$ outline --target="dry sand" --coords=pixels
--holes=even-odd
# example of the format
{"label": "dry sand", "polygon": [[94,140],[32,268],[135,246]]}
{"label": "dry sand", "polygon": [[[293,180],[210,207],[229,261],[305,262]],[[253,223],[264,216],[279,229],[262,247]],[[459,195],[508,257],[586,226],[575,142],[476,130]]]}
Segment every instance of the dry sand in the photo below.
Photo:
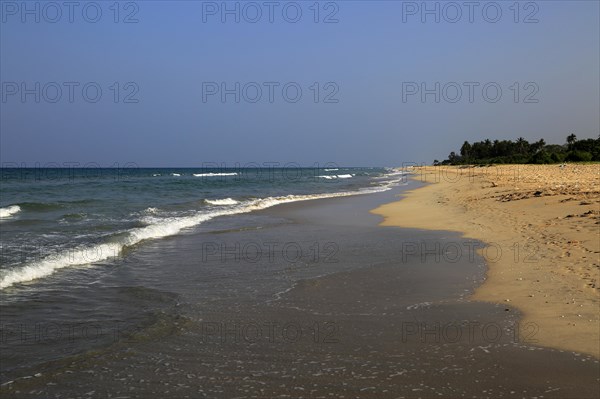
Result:
{"label": "dry sand", "polygon": [[483,241],[490,245],[479,251],[485,258],[489,268],[486,281],[474,293],[472,300],[501,303],[505,302],[520,309],[524,315],[522,323],[534,323],[539,329],[535,335],[539,345],[586,353],[600,358],[600,164],[568,164],[564,165],[508,165],[485,167],[426,167],[414,168],[416,180],[433,183],[409,192],[401,201],[382,206],[372,211],[386,218],[381,225],[426,229],[460,231],[467,237]]}

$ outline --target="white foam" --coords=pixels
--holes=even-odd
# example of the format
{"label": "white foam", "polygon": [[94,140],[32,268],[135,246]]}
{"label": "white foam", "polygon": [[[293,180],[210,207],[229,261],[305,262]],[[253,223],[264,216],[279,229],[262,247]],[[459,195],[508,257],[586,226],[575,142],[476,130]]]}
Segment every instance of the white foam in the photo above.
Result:
{"label": "white foam", "polygon": [[394,184],[390,183],[376,188],[363,188],[357,191],[306,195],[292,195],[254,199],[239,203],[234,207],[206,213],[199,212],[192,216],[158,219],[147,226],[131,229],[126,236],[118,242],[106,243],[93,246],[76,248],[65,252],[36,261],[21,267],[0,272],[0,291],[17,283],[26,282],[49,276],[56,271],[66,267],[86,265],[119,256],[125,248],[135,245],[145,240],[154,239],[175,235],[185,229],[192,227],[219,216],[247,213],[257,210],[265,209],[280,204],[318,199],[348,196],[380,192],[389,190]]}
{"label": "white foam", "polygon": [[237,173],[231,172],[233,173],[209,173],[193,174],[193,176],[198,177],[205,177],[224,176],[237,176]]}
{"label": "white foam", "polygon": [[213,200],[205,199],[204,201],[209,204],[214,205],[234,205],[239,203],[239,202],[231,198],[226,198],[224,199],[217,199]]}
{"label": "white foam", "polygon": [[103,244],[95,246],[71,250],[55,255],[49,256],[40,261],[38,261],[17,269],[12,269],[3,273],[0,283],[0,290],[17,283],[29,281],[45,277],[53,273],[57,270],[70,266],[86,264],[96,261],[107,259],[113,254],[118,254],[120,249],[119,244]]}
{"label": "white foam", "polygon": [[17,283],[25,282],[49,276],[59,269],[72,266],[80,266],[102,261],[119,256],[123,249],[139,243],[144,240],[160,238],[177,234],[183,229],[189,228],[221,214],[218,213],[199,214],[189,217],[173,218],[165,219],[150,225],[130,230],[126,237],[117,242],[108,243],[72,249],[58,254],[49,256],[41,260],[32,262],[24,267],[3,271],[0,280],[0,290]]}
{"label": "white foam", "polygon": [[386,174],[386,176],[388,176],[403,175],[407,174],[409,173],[401,170],[395,170],[391,172]]}
{"label": "white foam", "polygon": [[156,177],[161,176],[161,174],[154,174],[151,176]]}
{"label": "white foam", "polygon": [[173,173],[170,175],[178,177],[182,175],[178,173]]}
{"label": "white foam", "polygon": [[404,171],[400,170],[396,170],[388,169],[390,171],[381,176],[375,177],[372,179],[377,180],[388,179],[392,177],[398,176],[402,176],[411,174],[411,172]]}
{"label": "white foam", "polygon": [[337,171],[340,169],[335,168],[333,169],[324,169],[324,171]]}
{"label": "white foam", "polygon": [[329,180],[334,179],[342,179],[351,178],[355,176],[351,174],[343,174],[341,175],[321,175],[316,177],[320,178],[324,178]]}
{"label": "white foam", "polygon": [[0,208],[0,218],[7,218],[21,211],[21,208],[17,205],[11,205],[13,206],[3,207],[5,208]]}
{"label": "white foam", "polygon": [[416,309],[429,307],[434,304],[432,303],[434,302],[421,302],[423,303],[419,303],[411,305],[406,307],[407,310],[412,310]]}

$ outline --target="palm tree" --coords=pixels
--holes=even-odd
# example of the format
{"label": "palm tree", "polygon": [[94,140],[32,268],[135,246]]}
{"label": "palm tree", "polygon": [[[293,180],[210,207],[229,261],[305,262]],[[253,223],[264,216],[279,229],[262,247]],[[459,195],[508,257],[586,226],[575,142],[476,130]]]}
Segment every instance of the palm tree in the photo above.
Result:
{"label": "palm tree", "polygon": [[467,160],[467,163],[470,156],[471,148],[472,148],[469,142],[467,141],[465,141],[462,146],[460,150],[461,156]]}
{"label": "palm tree", "polygon": [[527,152],[527,148],[529,145],[529,143],[523,137],[519,137],[516,142],[517,147],[520,154],[523,154]]}
{"label": "palm tree", "polygon": [[567,148],[569,151],[572,150],[574,145],[577,140],[577,136],[575,136],[575,133],[571,133],[571,134],[567,136]]}
{"label": "palm tree", "polygon": [[546,144],[544,139],[540,139],[540,140],[536,142],[532,145],[532,149],[534,153],[536,153],[544,149],[544,148]]}

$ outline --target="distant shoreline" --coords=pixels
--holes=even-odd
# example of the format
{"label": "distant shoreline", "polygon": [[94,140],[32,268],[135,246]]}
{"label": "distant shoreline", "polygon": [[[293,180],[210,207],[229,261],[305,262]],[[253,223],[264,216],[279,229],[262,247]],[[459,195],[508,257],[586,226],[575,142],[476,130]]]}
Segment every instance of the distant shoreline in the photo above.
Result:
{"label": "distant shoreline", "polygon": [[567,164],[563,166],[555,165],[497,165],[488,168],[467,166],[415,167],[413,179],[433,183],[409,192],[402,200],[376,208],[372,212],[385,218],[381,225],[437,230],[459,231],[466,237],[483,241],[490,246],[479,251],[485,258],[489,267],[487,279],[475,292],[471,299],[482,301],[511,304],[524,312],[524,321],[539,329],[537,335],[539,345],[585,353],[600,357],[600,316],[597,311],[600,304],[600,244],[598,239],[600,195],[600,164]]}

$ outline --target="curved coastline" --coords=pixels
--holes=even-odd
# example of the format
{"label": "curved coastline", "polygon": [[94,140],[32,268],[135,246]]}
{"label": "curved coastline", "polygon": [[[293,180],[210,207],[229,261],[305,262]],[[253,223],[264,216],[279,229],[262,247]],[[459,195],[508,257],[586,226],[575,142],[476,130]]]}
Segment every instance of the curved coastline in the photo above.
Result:
{"label": "curved coastline", "polygon": [[490,168],[420,167],[412,178],[429,184],[404,193],[401,200],[378,207],[370,212],[385,217],[381,225],[434,230],[459,231],[463,236],[485,242],[488,246],[478,250],[489,266],[486,281],[474,291],[472,299],[478,301],[509,304],[523,312],[523,322],[537,326],[538,345],[588,354],[600,358],[600,322],[597,310],[600,305],[598,278],[598,214],[589,208],[598,208],[598,188],[594,183],[598,178],[598,165],[569,165],[565,167],[532,165],[507,165]]}

